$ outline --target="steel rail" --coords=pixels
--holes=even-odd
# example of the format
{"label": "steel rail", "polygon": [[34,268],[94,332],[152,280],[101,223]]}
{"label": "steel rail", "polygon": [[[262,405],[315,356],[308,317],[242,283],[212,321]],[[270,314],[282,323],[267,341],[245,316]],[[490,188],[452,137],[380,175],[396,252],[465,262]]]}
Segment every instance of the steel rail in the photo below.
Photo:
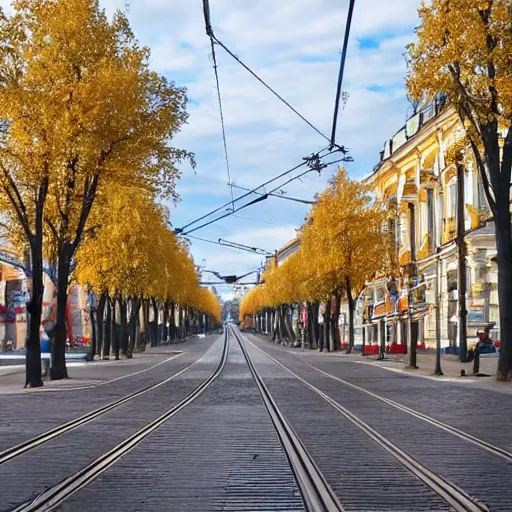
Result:
{"label": "steel rail", "polygon": [[318,388],[301,377],[246,338],[248,343],[265,355],[271,360],[321,397],[340,413],[364,432],[387,451],[413,474],[446,501],[457,512],[489,512],[488,508],[456,485],[438,474],[432,471],[395,445],[369,425]]}
{"label": "steel rail", "polygon": [[368,395],[386,404],[410,415],[418,419],[422,420],[481,448],[495,455],[512,462],[512,452],[506,450],[483,440],[471,434],[423,413],[375,393],[320,369],[306,361],[302,361],[308,366],[323,375],[339,382],[346,386]]}
{"label": "steel rail", "polygon": [[68,422],[19,444],[0,452],[0,465],[1,465],[19,456],[23,455],[33,449],[61,435],[87,423],[108,412],[134,399],[171,381],[189,369],[197,360],[192,362],[175,374],[149,386],[129,394],[119,399]]}
{"label": "steel rail", "polygon": [[344,512],[342,505],[302,443],[297,435],[280,410],[255,367],[247,351],[241,338],[234,327],[230,327],[231,331],[239,344],[262,397],[263,401],[272,421],[294,474],[308,512]]}
{"label": "steel rail", "polygon": [[220,361],[212,374],[191,393],[178,404],[109,451],[101,456],[85,467],[42,493],[38,497],[15,508],[12,512],[39,512],[48,511],[53,509],[96,478],[115,463],[124,455],[129,452],[154,431],[201,395],[220,375],[226,363],[228,351],[227,329],[224,334],[224,345]]}

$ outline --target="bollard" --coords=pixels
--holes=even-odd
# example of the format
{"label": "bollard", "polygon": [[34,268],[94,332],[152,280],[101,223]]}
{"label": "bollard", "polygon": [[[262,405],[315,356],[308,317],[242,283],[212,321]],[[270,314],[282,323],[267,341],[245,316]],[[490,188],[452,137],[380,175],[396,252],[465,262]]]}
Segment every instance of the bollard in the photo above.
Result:
{"label": "bollard", "polygon": [[42,372],[42,376],[44,377],[48,376],[49,373],[50,361],[49,359],[43,359],[41,362]]}
{"label": "bollard", "polygon": [[479,373],[479,367],[480,361],[479,363],[480,355],[480,343],[477,343],[474,350],[473,370],[473,374],[476,375]]}

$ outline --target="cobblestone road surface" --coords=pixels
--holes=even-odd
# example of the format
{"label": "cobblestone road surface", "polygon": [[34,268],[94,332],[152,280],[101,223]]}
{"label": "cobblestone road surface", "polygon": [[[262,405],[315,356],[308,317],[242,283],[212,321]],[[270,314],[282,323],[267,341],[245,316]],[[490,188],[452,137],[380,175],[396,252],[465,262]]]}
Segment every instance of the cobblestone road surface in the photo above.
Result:
{"label": "cobblestone road surface", "polygon": [[[277,346],[258,336],[248,335],[244,345],[279,408],[300,438],[347,512],[444,511],[452,508],[389,452],[319,395],[266,355],[271,356],[346,409],[419,463],[458,486],[493,511],[512,511],[512,462],[347,384],[352,384],[445,422],[504,450],[512,451],[512,405],[504,394],[470,386],[417,378],[335,356]],[[305,509],[292,470],[237,342],[231,337],[227,362],[220,376],[196,400],[176,414],[85,487],[60,505],[57,510],[150,512],[163,511],[300,511]],[[0,396],[0,451],[134,391],[156,383],[184,369],[180,376],[0,466],[0,512],[11,511],[15,506],[34,497],[92,462],[184,399],[214,371],[221,357],[223,338],[196,339],[179,347],[183,354],[166,362],[169,349],[162,349],[161,364],[148,360],[145,367],[131,367],[132,372],[146,369],[127,378],[75,391],[29,392]],[[100,378],[106,382],[123,375],[119,366]],[[319,369],[342,380],[320,373]]]}
{"label": "cobblestone road surface", "polygon": [[[17,385],[15,392],[0,394],[0,451],[20,443],[78,417],[121,398],[129,394],[152,385],[182,370],[204,354],[218,336],[205,338],[195,338],[189,342],[171,347],[161,347],[156,355],[154,351],[145,361],[139,362],[134,358],[134,364],[126,364],[122,361],[111,364],[94,363],[84,366],[81,372],[90,384],[84,389],[53,389],[47,391],[43,388],[20,392]],[[178,346],[182,354],[174,354]],[[0,377],[0,390],[2,382]]]}

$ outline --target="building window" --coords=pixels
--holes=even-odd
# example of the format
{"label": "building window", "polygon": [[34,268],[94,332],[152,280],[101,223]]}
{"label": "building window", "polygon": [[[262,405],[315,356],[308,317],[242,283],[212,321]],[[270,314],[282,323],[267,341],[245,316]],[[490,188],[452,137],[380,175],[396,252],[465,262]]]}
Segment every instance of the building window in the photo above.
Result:
{"label": "building window", "polygon": [[457,182],[456,177],[450,181],[448,186],[449,194],[448,193],[449,199],[449,206],[448,211],[449,215],[448,216],[452,218],[455,218],[457,214],[457,198],[458,194],[457,191]]}
{"label": "building window", "polygon": [[429,254],[433,253],[435,244],[435,214],[434,193],[434,189],[427,189],[427,206],[428,242]]}
{"label": "building window", "polygon": [[416,259],[416,232],[415,207],[413,203],[409,203],[409,231],[410,229],[409,235],[410,241],[411,257],[414,262]]}

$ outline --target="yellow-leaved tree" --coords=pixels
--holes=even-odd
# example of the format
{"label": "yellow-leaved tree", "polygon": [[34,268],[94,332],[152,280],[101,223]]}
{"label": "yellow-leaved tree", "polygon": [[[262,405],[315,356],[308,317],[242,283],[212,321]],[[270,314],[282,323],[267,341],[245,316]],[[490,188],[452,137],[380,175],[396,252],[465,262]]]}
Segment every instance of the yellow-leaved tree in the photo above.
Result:
{"label": "yellow-leaved tree", "polygon": [[111,22],[99,7],[98,0],[22,0],[14,3],[14,14],[0,16],[0,33],[3,43],[0,49],[0,110],[3,121],[1,133],[2,186],[7,200],[2,201],[22,228],[31,250],[33,284],[30,337],[27,347],[27,383],[34,386],[41,385],[39,366],[39,324],[42,296],[42,251],[43,229],[50,229],[56,245],[57,265],[57,321],[52,353],[51,378],[66,378],[65,356],[67,290],[72,260],[88,226],[90,212],[100,190],[115,183],[145,187],[166,197],[175,197],[174,185],[177,174],[176,163],[191,155],[170,145],[171,138],[186,120],[186,92],[149,69],[149,51],[138,44],[124,15],[117,12]]}
{"label": "yellow-leaved tree", "polygon": [[[309,334],[311,345],[316,348],[318,342],[321,348],[332,350],[340,347],[338,323],[342,298],[346,298],[349,312],[349,336],[348,351],[352,350],[354,343],[354,318],[355,300],[367,281],[378,273],[392,272],[396,265],[392,241],[382,228],[388,213],[370,197],[368,187],[356,181],[350,180],[345,169],[341,168],[329,182],[329,186],[318,197],[308,216],[307,222],[300,235],[301,248],[291,256],[279,267],[271,266],[264,275],[264,285],[252,290],[242,302],[241,318],[248,314],[255,314],[265,308],[273,308],[273,339],[293,338],[289,320],[288,305],[308,302]],[[318,326],[319,304],[326,301],[323,331]]]}
{"label": "yellow-leaved tree", "polygon": [[[98,302],[98,331],[96,335],[97,344],[93,346],[91,352],[103,358],[108,358],[111,352],[116,358],[132,356],[138,339],[138,349],[144,350],[148,339],[153,346],[175,336],[174,327],[175,305],[179,305],[183,325],[192,315],[198,324],[202,321],[201,314],[211,317],[214,324],[220,317],[220,305],[216,296],[199,285],[199,276],[186,244],[178,240],[174,232],[168,228],[168,213],[147,190],[135,187],[118,185],[107,188],[105,193],[100,193],[91,213],[91,222],[98,223],[98,227],[87,238],[77,252],[75,275],[79,283],[90,287],[100,298]],[[119,334],[111,338],[110,324],[116,310],[119,317],[115,319],[119,326]],[[158,317],[160,311],[164,314],[160,323]],[[140,314],[142,307],[142,322]]]}
{"label": "yellow-leaved tree", "polygon": [[409,46],[409,72],[407,85],[412,96],[416,98],[444,94],[458,113],[463,124],[482,180],[486,196],[495,221],[499,277],[498,288],[500,312],[500,335],[501,347],[498,368],[500,380],[508,377],[512,371],[512,257],[512,232],[510,208],[510,193],[512,162],[512,31],[511,5],[509,0],[433,0],[423,3],[419,10],[420,24],[417,30],[418,42]]}
{"label": "yellow-leaved tree", "polygon": [[368,187],[360,182],[348,179],[346,169],[340,168],[337,174],[329,181],[329,187],[320,194],[316,205],[312,208],[310,220],[304,228],[302,237],[303,249],[313,259],[316,254],[319,261],[313,266],[316,274],[315,280],[323,287],[318,291],[328,299],[326,311],[326,333],[324,337],[328,342],[331,304],[331,296],[335,301],[333,312],[331,335],[331,347],[339,348],[339,337],[338,323],[340,302],[343,297],[347,299],[349,318],[349,336],[348,351],[352,351],[354,344],[354,322],[355,300],[369,278],[380,272],[388,272],[393,270],[394,264],[392,241],[382,228],[388,213],[370,197]]}

